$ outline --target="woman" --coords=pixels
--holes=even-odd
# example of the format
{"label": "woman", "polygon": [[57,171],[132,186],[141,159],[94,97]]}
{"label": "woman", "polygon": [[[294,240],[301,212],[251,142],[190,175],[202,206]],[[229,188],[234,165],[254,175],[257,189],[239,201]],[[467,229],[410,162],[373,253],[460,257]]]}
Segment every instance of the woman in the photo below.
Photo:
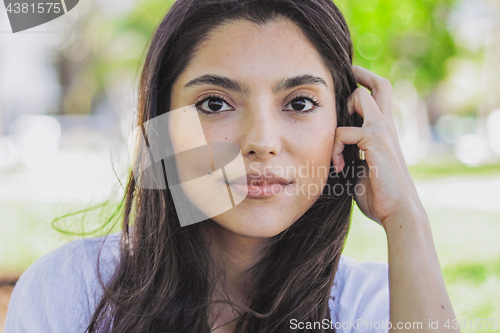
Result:
{"label": "woman", "polygon": [[[145,124],[164,115],[171,115],[169,127],[159,129],[168,132],[174,159],[160,161],[146,172],[145,155],[138,154],[126,191],[123,231],[108,238],[101,249],[99,282],[93,269],[101,243],[99,239],[75,241],[37,261],[22,277],[12,297],[5,332],[193,332],[388,331],[388,327],[430,330],[429,324],[438,321],[440,331],[455,318],[442,277],[427,216],[418,197],[400,149],[391,112],[391,88],[389,82],[360,67],[352,66],[352,44],[346,23],[337,7],[330,0],[177,0],[159,26],[151,42],[142,73],[137,123],[144,137],[140,152],[150,154],[164,137]],[[389,265],[358,262],[340,255],[348,232],[353,197],[364,214],[383,226],[388,240]],[[226,173],[211,198],[199,200],[187,185],[180,191],[188,201],[182,201],[173,186],[196,178],[190,173],[201,170],[208,175],[223,169],[214,165],[216,143],[237,144],[244,167],[244,179]],[[212,170],[189,166],[198,158],[181,153],[202,146],[194,138],[202,130]],[[220,185],[244,200],[214,215],[210,209],[218,205]],[[183,126],[193,126],[193,109],[202,128],[187,137]],[[189,215],[192,210],[202,211],[207,218],[201,221]],[[180,201],[191,206],[178,206]]]}

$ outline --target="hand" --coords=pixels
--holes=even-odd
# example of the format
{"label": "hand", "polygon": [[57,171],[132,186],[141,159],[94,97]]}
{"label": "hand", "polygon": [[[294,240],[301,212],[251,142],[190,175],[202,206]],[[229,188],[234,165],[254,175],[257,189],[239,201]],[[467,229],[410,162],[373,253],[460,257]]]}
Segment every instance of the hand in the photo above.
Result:
{"label": "hand", "polygon": [[[359,66],[352,66],[358,83],[363,86],[356,89],[348,98],[348,108],[351,116],[356,111],[363,119],[362,127],[337,127],[335,137],[332,158],[333,165],[338,173],[346,166],[342,154],[345,144],[355,144],[364,152],[365,158],[363,162],[364,176],[359,181],[355,195],[355,199],[362,212],[371,219],[379,223],[387,230],[388,224],[392,217],[403,217],[410,213],[425,213],[410,175],[400,147],[395,126],[392,115],[391,96],[391,85],[389,81]],[[354,170],[357,174],[362,170]]]}

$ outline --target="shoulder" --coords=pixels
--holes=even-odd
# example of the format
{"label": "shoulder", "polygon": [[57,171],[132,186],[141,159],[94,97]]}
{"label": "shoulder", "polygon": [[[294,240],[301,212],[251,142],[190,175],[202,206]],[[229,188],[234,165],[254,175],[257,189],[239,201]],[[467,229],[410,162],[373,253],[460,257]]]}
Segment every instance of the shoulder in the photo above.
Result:
{"label": "shoulder", "polygon": [[38,332],[69,332],[84,331],[102,292],[97,273],[98,267],[105,284],[111,276],[118,261],[120,234],[116,233],[108,236],[76,240],[68,243],[36,260],[21,276],[15,287],[10,301],[5,328],[5,333]]}
{"label": "shoulder", "polygon": [[332,320],[344,325],[342,329],[336,331],[349,332],[388,332],[387,325],[389,318],[389,294],[388,271],[388,264],[379,262],[360,262],[348,256],[342,255],[339,264],[332,289],[330,305]]}

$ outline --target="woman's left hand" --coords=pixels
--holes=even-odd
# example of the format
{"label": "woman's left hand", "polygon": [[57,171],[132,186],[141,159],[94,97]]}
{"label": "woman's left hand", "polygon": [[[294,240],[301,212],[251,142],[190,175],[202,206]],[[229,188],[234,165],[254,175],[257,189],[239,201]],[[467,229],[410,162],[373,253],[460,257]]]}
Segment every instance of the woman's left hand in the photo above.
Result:
{"label": "woman's left hand", "polygon": [[[351,115],[356,111],[363,119],[362,127],[337,127],[336,132],[332,157],[332,162],[338,173],[345,168],[350,168],[354,166],[346,166],[342,154],[345,144],[356,144],[364,153],[365,157],[364,168],[364,176],[360,179],[355,192],[355,199],[362,212],[368,217],[382,225],[386,230],[392,219],[407,216],[408,213],[425,213],[410,175],[398,140],[395,126],[392,115],[391,96],[391,85],[389,81],[359,66],[352,66],[358,83],[363,86],[356,89],[348,98],[348,108]],[[347,169],[343,172],[353,172]],[[361,170],[353,170],[357,173]]]}

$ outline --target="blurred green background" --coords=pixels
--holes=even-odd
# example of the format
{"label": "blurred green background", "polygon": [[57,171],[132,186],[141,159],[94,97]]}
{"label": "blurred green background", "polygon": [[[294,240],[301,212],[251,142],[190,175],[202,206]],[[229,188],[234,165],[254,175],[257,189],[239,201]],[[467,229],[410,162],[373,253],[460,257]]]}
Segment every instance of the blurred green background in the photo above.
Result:
{"label": "blurred green background", "polygon": [[[152,33],[174,1],[144,0],[109,1],[80,0],[75,9],[60,18],[22,34],[0,34],[0,113],[0,309],[0,333],[2,329],[10,291],[18,276],[40,256],[80,236],[60,232],[52,225],[53,219],[96,205],[96,209],[68,216],[54,222],[55,227],[76,233],[97,230],[91,236],[103,234],[102,222],[111,217],[121,198],[127,168],[126,139],[131,127],[137,97],[135,93],[141,61]],[[338,4],[348,21],[355,47],[354,63],[389,79],[393,85],[393,108],[399,136],[406,160],[432,224],[434,238],[449,293],[458,319],[500,319],[500,197],[497,190],[500,184],[500,3],[492,0],[338,0]],[[387,261],[386,239],[382,228],[365,217],[355,208],[345,253],[359,260]],[[4,31],[9,29],[6,14],[1,8],[0,25]],[[20,90],[34,97],[27,100]],[[462,332],[472,332],[470,323]],[[37,97],[36,91],[45,91],[44,96]],[[482,332],[496,331],[483,328]]]}

